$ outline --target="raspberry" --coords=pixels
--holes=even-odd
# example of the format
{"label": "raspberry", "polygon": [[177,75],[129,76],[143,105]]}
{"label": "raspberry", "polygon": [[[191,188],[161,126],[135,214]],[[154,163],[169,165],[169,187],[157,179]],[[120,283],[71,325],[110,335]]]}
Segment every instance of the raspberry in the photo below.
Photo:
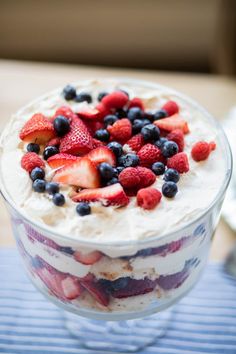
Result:
{"label": "raspberry", "polygon": [[129,139],[131,138],[132,132],[132,126],[130,122],[127,118],[126,118],[116,121],[112,126],[108,126],[107,129],[109,132],[111,136],[112,140],[116,140],[119,142],[125,142]]}
{"label": "raspberry", "polygon": [[22,157],[21,162],[21,167],[27,171],[28,172],[30,172],[36,167],[44,168],[45,166],[44,162],[43,161],[36,153],[32,152],[28,152]]}
{"label": "raspberry", "polygon": [[65,117],[69,119],[70,120],[77,117],[76,115],[69,106],[62,106],[58,108],[55,113],[53,117],[52,116],[52,121],[54,121],[54,120],[57,116],[61,116],[60,115]]}
{"label": "raspberry", "polygon": [[178,104],[174,101],[169,100],[171,101],[166,102],[162,107],[161,109],[165,110],[167,112],[168,116],[171,116],[179,112],[179,108]]}
{"label": "raspberry", "polygon": [[197,162],[205,160],[208,158],[212,150],[215,150],[216,146],[217,145],[213,142],[208,143],[204,141],[199,141],[193,145],[191,152],[192,158]]}
{"label": "raspberry", "polygon": [[188,158],[185,152],[180,152],[168,159],[167,163],[167,167],[170,168],[176,169],[179,173],[185,173],[189,171],[189,165]]}
{"label": "raspberry", "polygon": [[144,106],[143,102],[140,98],[136,97],[134,97],[134,98],[130,100],[129,107],[130,108],[134,107],[138,107],[142,110],[144,110]]}
{"label": "raspberry", "polygon": [[171,141],[173,141],[178,145],[179,151],[180,152],[182,152],[184,149],[184,135],[182,131],[183,130],[177,129],[176,129],[172,131],[167,135],[167,139]]}
{"label": "raspberry", "polygon": [[150,169],[143,167],[137,167],[136,170],[138,171],[138,175],[140,179],[140,181],[138,185],[139,188],[143,188],[148,187],[153,184],[156,180],[156,176]]}
{"label": "raspberry", "polygon": [[100,114],[100,118],[104,118],[106,116],[110,114],[110,109],[108,109],[105,105],[100,102],[100,104],[99,102],[96,106],[97,111],[98,110]]}
{"label": "raspberry", "polygon": [[164,160],[163,156],[162,155],[161,150],[154,145],[152,144],[146,144],[140,149],[137,155],[139,156],[141,166],[145,166],[149,167],[150,166],[155,162],[159,161],[163,162]]}
{"label": "raspberry", "polygon": [[131,139],[128,140],[126,144],[128,144],[132,151],[137,152],[139,151],[144,144],[144,139],[142,135],[140,134],[136,134],[138,135],[134,135]]}
{"label": "raspberry", "polygon": [[138,185],[140,182],[140,178],[137,169],[133,167],[127,167],[129,168],[125,168],[119,175],[119,181],[123,187],[128,188],[134,187]]}
{"label": "raspberry", "polygon": [[137,204],[144,209],[150,210],[155,208],[160,201],[162,196],[161,192],[156,189],[152,188],[142,188],[144,189],[140,189],[137,194]]}
{"label": "raspberry", "polygon": [[109,109],[116,108],[122,108],[127,104],[129,99],[127,95],[124,92],[120,91],[115,91],[109,94],[104,97],[103,98],[101,102],[103,105]]}

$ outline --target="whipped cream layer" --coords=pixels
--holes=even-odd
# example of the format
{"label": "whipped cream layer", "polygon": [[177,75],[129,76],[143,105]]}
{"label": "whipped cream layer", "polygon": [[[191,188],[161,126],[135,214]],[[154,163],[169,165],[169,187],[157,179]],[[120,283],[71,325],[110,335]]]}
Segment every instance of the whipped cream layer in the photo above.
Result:
{"label": "whipped cream layer", "polygon": [[[180,228],[194,219],[204,211],[214,199],[222,186],[226,173],[226,164],[224,154],[224,149],[216,128],[202,112],[188,104],[180,97],[167,89],[162,89],[127,81],[97,80],[74,84],[78,92],[85,90],[92,93],[93,99],[93,105],[97,104],[97,94],[102,91],[112,91],[116,89],[123,89],[127,91],[131,98],[138,96],[143,100],[146,110],[156,111],[168,100],[174,100],[180,105],[180,114],[188,123],[191,132],[185,136],[185,151],[189,157],[190,170],[187,174],[182,174],[178,186],[179,191],[173,200],[163,197],[160,204],[153,210],[147,211],[137,206],[135,197],[130,200],[129,206],[121,208],[104,207],[97,203],[92,203],[92,212],[89,216],[79,217],[75,210],[76,204],[69,197],[72,187],[64,186],[60,189],[67,199],[64,207],[58,207],[53,204],[49,195],[34,192],[32,188],[32,182],[27,172],[21,168],[20,161],[28,146],[19,139],[19,132],[26,121],[35,113],[39,112],[49,117],[53,115],[59,106],[68,105],[76,112],[87,109],[87,102],[79,103],[65,101],[61,95],[62,89],[57,90],[30,104],[16,113],[3,132],[0,146],[2,179],[4,188],[18,210],[27,217],[52,231],[62,235],[67,235],[71,238],[87,240],[93,242],[112,242],[144,239],[155,236],[160,236]],[[217,148],[206,161],[196,163],[190,155],[192,145],[199,140],[216,141]],[[160,190],[163,183],[162,176],[159,176],[153,186]],[[46,180],[52,180],[52,170],[47,166],[46,171]]]}

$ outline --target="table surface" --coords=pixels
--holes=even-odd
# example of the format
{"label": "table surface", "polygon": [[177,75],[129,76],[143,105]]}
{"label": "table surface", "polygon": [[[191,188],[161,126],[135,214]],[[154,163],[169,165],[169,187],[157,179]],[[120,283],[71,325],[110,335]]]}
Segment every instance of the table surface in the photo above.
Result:
{"label": "table surface", "polygon": [[[218,119],[222,119],[232,106],[236,104],[236,80],[229,78],[212,75],[187,74],[179,73],[138,70],[121,69],[68,65],[12,61],[4,60],[0,60],[0,128],[2,129],[4,125],[9,119],[12,113],[32,99],[58,86],[63,86],[68,83],[82,79],[90,78],[109,77],[127,77],[139,79],[148,80],[165,85],[170,86],[190,96],[195,99],[204,106]],[[211,252],[211,259],[220,260],[224,259],[236,238],[234,234],[225,223],[222,219],[217,228]],[[14,245],[9,219],[3,201],[0,199],[0,223],[1,227],[0,236],[0,247]]]}

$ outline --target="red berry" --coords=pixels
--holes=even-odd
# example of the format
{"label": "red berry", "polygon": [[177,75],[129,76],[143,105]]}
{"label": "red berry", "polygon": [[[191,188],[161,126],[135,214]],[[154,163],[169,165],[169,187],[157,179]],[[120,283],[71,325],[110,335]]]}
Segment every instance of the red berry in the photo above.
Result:
{"label": "red berry", "polygon": [[136,169],[138,173],[138,175],[140,179],[140,181],[138,185],[138,188],[143,188],[148,187],[153,184],[156,180],[156,175],[149,169],[145,167],[140,167],[139,165]]}
{"label": "red berry", "polygon": [[93,139],[93,149],[96,149],[98,147],[104,146],[104,143],[99,140],[98,140],[94,138]]}
{"label": "red berry", "polygon": [[171,116],[179,112],[179,108],[178,104],[174,101],[171,100],[167,102],[162,106],[162,109],[166,111],[167,112],[168,116]]}
{"label": "red berry", "polygon": [[146,144],[140,149],[137,155],[139,156],[141,166],[145,166],[149,167],[155,162],[163,162],[164,160],[163,156],[162,155],[161,150],[154,145],[152,144]]}
{"label": "red berry", "polygon": [[36,167],[44,168],[45,166],[44,162],[36,153],[32,152],[28,152],[22,157],[21,162],[21,167],[27,171],[28,172],[30,172]]}
{"label": "red berry", "polygon": [[139,151],[144,144],[145,143],[144,140],[143,136],[140,134],[136,134],[138,135],[134,135],[131,139],[128,140],[126,144],[128,144],[132,151],[137,152]]}
{"label": "red berry", "polygon": [[200,141],[196,143],[195,143],[192,148],[191,153],[193,159],[198,162],[198,161],[202,161],[207,159],[211,152],[213,150],[216,148],[216,144],[214,142],[208,143],[204,141]]}
{"label": "red berry", "polygon": [[113,125],[109,125],[107,128],[107,129],[111,136],[111,139],[123,143],[130,139],[132,135],[132,126],[130,122],[127,118],[126,118],[116,121]]}
{"label": "red berry", "polygon": [[186,154],[187,153],[181,152],[179,153],[178,153],[172,157],[168,159],[167,163],[167,167],[170,168],[176,169],[179,173],[185,173],[189,171],[189,165],[188,158]]}
{"label": "red berry", "polygon": [[188,123],[177,114],[176,115],[166,118],[158,120],[157,120],[152,124],[154,124],[160,129],[165,131],[170,132],[177,129],[181,129],[185,135],[186,134],[190,132],[189,131]]}
{"label": "red berry", "polygon": [[61,139],[58,137],[52,139],[46,144],[46,148],[48,146],[59,146],[60,144]]}
{"label": "red berry", "polygon": [[21,130],[19,135],[20,139],[24,141],[25,142],[35,142],[39,144],[41,144],[45,143],[54,137],[55,137],[55,133],[53,125],[43,114],[37,113],[32,116],[25,124]]}
{"label": "red berry", "polygon": [[144,189],[140,189],[137,194],[137,204],[144,209],[149,210],[154,209],[160,201],[162,196],[161,192],[156,189],[152,188],[142,188]]}
{"label": "red berry", "polygon": [[106,107],[103,103],[100,102],[100,104],[99,102],[96,106],[96,108],[99,112],[100,116],[100,118],[104,118],[105,116],[110,114],[110,109]]}
{"label": "red berry", "polygon": [[47,162],[52,169],[55,169],[66,165],[71,164],[71,162],[75,161],[80,158],[76,156],[64,153],[58,153],[60,154],[56,154],[48,158]]}
{"label": "red berry", "polygon": [[182,152],[184,149],[184,144],[185,146],[184,139],[184,135],[181,129],[176,129],[172,131],[167,135],[167,139],[171,141],[173,141],[178,145],[179,151],[180,152]]}
{"label": "red berry", "polygon": [[129,104],[129,108],[135,107],[139,107],[142,110],[144,110],[144,106],[143,102],[140,98],[136,97],[134,97],[134,98],[130,100]]}
{"label": "red berry", "polygon": [[95,109],[90,108],[90,109],[85,110],[87,111],[82,111],[77,113],[79,117],[85,120],[96,120],[100,118],[100,114],[99,110],[95,108]]}
{"label": "red berry", "polygon": [[76,259],[75,260],[83,264],[87,265],[91,265],[97,262],[101,259],[103,255],[102,253],[98,251],[94,251],[87,253],[83,253],[79,251],[75,251],[74,255],[72,256]]}
{"label": "red berry", "polygon": [[116,157],[113,152],[108,147],[104,146],[100,146],[95,149],[92,150],[87,156],[96,166],[103,162],[109,163],[111,166],[115,166],[116,162]]}
{"label": "red berry", "polygon": [[77,118],[77,116],[72,110],[69,106],[62,106],[58,108],[55,113],[53,117],[52,116],[52,121],[54,121],[54,120],[57,116],[61,115],[67,118],[71,121],[73,118]]}
{"label": "red berry", "polygon": [[102,99],[101,103],[109,109],[116,108],[122,108],[127,104],[129,99],[127,95],[124,92],[120,91],[115,91],[107,95]]}
{"label": "red berry", "polygon": [[133,167],[127,167],[129,168],[125,168],[119,175],[119,181],[123,187],[128,188],[134,187],[140,184],[140,179],[139,174],[137,169]]}

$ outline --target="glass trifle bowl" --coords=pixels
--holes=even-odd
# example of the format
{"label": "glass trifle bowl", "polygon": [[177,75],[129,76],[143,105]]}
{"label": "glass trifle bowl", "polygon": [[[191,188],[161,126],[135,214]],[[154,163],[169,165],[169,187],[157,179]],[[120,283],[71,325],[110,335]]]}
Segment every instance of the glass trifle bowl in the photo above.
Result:
{"label": "glass trifle bowl", "polygon": [[[27,150],[27,144],[18,140],[19,131],[32,114],[40,112],[51,118],[59,106],[67,105],[79,115],[89,109],[89,103],[69,98],[66,102],[59,89],[42,97],[19,110],[4,131],[1,140],[1,191],[9,211],[14,235],[28,275],[35,286],[48,299],[65,310],[65,323],[70,332],[77,337],[82,345],[88,348],[129,352],[135,352],[154,342],[159,336],[163,335],[170,319],[171,311],[163,311],[172,306],[188,293],[197,282],[206,264],[212,237],[219,219],[221,207],[231,175],[232,158],[228,142],[221,127],[201,106],[178,92],[159,85],[137,80],[123,79],[101,79],[75,83],[73,87],[78,91],[89,91],[96,98],[101,91],[121,90],[129,95],[130,101],[134,96],[141,98],[148,112],[144,115],[149,118],[159,112],[165,101],[174,100],[183,110],[179,113],[189,122],[190,132],[186,140],[185,150],[189,157],[190,172],[181,175],[178,194],[173,198],[163,198],[155,210],[145,210],[136,205],[136,196],[131,196],[131,206],[119,208],[101,205],[96,202],[91,204],[92,214],[80,216],[71,210],[77,204],[69,198],[77,193],[73,185],[68,192],[66,185],[61,187],[67,202],[62,206],[52,205],[52,196],[34,192],[28,174],[20,167],[20,160]],[[216,148],[207,160],[199,162],[191,160],[191,147],[195,141],[207,139],[216,141]],[[45,170],[47,182],[53,178],[54,173],[46,164]],[[164,181],[160,174],[156,183],[159,190]],[[127,111],[119,109],[118,116],[123,120]],[[123,149],[130,153],[126,143]],[[119,183],[115,183],[111,188],[116,189]]]}

